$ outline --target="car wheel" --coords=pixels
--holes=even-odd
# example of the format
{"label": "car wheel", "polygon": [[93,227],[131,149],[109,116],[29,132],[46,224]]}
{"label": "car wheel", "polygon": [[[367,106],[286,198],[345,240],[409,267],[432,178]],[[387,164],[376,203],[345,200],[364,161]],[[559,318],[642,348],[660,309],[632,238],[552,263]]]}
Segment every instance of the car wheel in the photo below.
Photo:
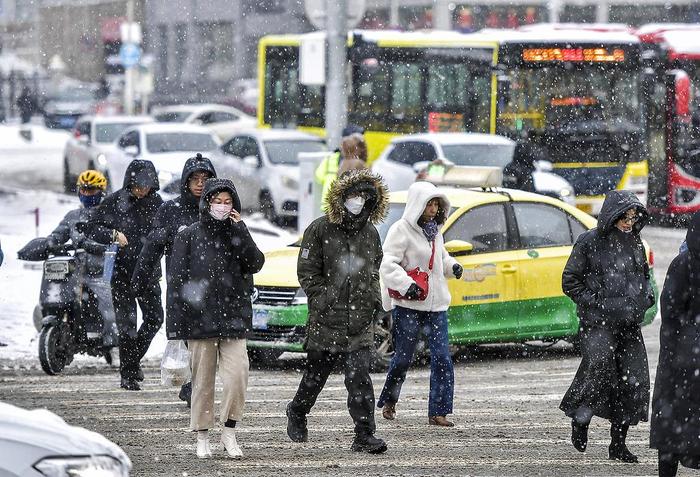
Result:
{"label": "car wheel", "polygon": [[394,354],[394,350],[392,334],[392,316],[390,312],[381,312],[375,320],[374,327],[374,344],[371,368],[371,372],[380,372],[385,371],[388,367]]}
{"label": "car wheel", "polygon": [[278,221],[278,217],[275,211],[274,204],[272,197],[270,193],[265,191],[260,194],[260,207],[264,217],[269,221],[274,224]]}
{"label": "car wheel", "polygon": [[40,333],[39,340],[39,359],[42,369],[49,375],[55,375],[61,372],[69,361],[69,346],[66,335],[62,329],[64,325],[50,324],[43,327]]}
{"label": "car wheel", "polygon": [[283,351],[275,349],[261,348],[248,348],[248,354],[249,360],[254,366],[256,365],[260,367],[274,367]]}
{"label": "car wheel", "polygon": [[63,184],[65,193],[74,193],[76,190],[76,181],[70,173],[68,162],[67,158],[64,158],[63,171]]}

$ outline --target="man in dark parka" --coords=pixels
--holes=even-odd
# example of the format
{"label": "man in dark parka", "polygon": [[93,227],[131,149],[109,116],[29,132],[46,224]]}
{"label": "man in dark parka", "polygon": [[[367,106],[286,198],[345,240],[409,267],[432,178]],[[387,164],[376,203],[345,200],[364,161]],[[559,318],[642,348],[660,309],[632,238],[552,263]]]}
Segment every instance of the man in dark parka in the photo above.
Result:
{"label": "man in dark parka", "polygon": [[373,322],[376,315],[381,309],[381,294],[379,284],[379,268],[382,258],[381,240],[374,224],[381,222],[386,215],[388,202],[388,191],[380,178],[367,170],[355,170],[346,173],[334,181],[330,188],[326,208],[326,215],[313,221],[305,231],[301,244],[297,270],[299,281],[308,298],[309,313],[305,348],[307,352],[307,368],[294,398],[287,406],[288,434],[294,442],[305,442],[308,436],[306,419],[335,364],[340,360],[345,367],[345,385],[348,391],[347,405],[355,426],[355,438],[352,445],[352,451],[375,453],[385,452],[387,447],[384,441],[375,437],[374,393],[369,372],[374,337]]}
{"label": "man in dark parka", "polygon": [[589,421],[594,415],[611,421],[611,442],[608,457],[626,462],[637,462],[637,457],[627,449],[625,442],[629,426],[647,420],[650,384],[646,352],[641,331],[641,324],[646,310],[652,306],[655,300],[649,277],[649,268],[640,232],[648,219],[648,212],[632,192],[614,190],[607,194],[600,213],[597,227],[584,233],[578,238],[563,272],[562,283],[563,292],[576,303],[580,326],[579,334],[582,362],[570,387],[559,406],[572,420],[572,444],[581,452],[585,451]]}
{"label": "man in dark parka", "polygon": [[652,403],[650,445],[659,451],[659,476],[675,476],[679,462],[686,467],[700,468],[700,367],[700,213],[696,213],[692,218],[686,237],[687,250],[680,253],[670,264],[660,299],[661,311],[660,351]]}
{"label": "man in dark parka", "polygon": [[[163,201],[158,194],[159,184],[156,169],[151,161],[135,159],[127,167],[122,188],[106,197],[95,211],[87,234],[101,242],[106,238],[105,234],[113,236],[106,240],[112,240],[117,236],[123,242],[117,253],[112,280],[113,300],[119,334],[121,387],[128,390],[141,390],[138,382],[144,378],[140,367],[140,361],[147,351],[153,338],[163,324],[163,312],[160,286],[157,279],[150,279],[138,297],[133,295],[131,283],[132,276],[145,239],[152,230],[156,214]],[[137,331],[137,300],[142,312],[144,322]],[[153,273],[158,277],[161,273],[159,263]]]}

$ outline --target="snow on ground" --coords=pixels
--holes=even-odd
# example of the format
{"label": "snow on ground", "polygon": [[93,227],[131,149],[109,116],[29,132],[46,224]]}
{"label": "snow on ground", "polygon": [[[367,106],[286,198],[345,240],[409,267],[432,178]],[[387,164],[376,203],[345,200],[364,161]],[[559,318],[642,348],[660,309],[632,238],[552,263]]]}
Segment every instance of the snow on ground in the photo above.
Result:
{"label": "snow on ground", "polygon": [[[61,183],[63,147],[68,136],[66,132],[48,130],[40,126],[32,125],[33,139],[32,143],[24,143],[19,133],[19,125],[9,126],[0,126],[0,241],[5,257],[4,263],[0,267],[0,344],[0,359],[37,359],[37,333],[32,322],[32,312],[38,301],[42,270],[40,262],[23,262],[16,258],[16,252],[37,234],[34,211],[39,208],[38,236],[44,236],[50,233],[68,211],[80,205],[76,197],[44,190],[48,188],[56,190],[56,185]],[[264,251],[282,247],[293,242],[298,237],[295,233],[270,224],[259,214],[243,217],[258,245]],[[166,341],[163,327],[154,340],[146,357],[157,358],[162,354]],[[98,362],[97,358],[75,357],[78,362]]]}

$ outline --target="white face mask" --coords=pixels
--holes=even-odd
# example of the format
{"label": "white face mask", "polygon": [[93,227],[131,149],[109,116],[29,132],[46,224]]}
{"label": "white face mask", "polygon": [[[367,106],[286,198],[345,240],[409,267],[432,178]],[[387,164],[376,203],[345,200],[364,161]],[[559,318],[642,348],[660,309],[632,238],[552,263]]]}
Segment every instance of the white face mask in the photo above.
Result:
{"label": "white face mask", "polygon": [[222,221],[228,218],[233,208],[232,204],[211,204],[209,213],[214,219]]}
{"label": "white face mask", "polygon": [[365,203],[365,199],[361,196],[358,196],[347,199],[344,203],[345,207],[351,214],[356,215],[360,214],[363,208]]}

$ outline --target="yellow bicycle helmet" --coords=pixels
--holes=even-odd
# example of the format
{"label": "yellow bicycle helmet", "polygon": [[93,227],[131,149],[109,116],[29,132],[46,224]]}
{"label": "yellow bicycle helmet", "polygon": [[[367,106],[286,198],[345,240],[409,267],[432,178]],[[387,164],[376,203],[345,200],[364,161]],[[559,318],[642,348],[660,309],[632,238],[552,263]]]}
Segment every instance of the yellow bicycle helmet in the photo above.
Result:
{"label": "yellow bicycle helmet", "polygon": [[99,189],[105,191],[107,187],[107,181],[105,177],[101,172],[94,170],[84,170],[79,176],[77,182],[77,187],[80,189]]}

